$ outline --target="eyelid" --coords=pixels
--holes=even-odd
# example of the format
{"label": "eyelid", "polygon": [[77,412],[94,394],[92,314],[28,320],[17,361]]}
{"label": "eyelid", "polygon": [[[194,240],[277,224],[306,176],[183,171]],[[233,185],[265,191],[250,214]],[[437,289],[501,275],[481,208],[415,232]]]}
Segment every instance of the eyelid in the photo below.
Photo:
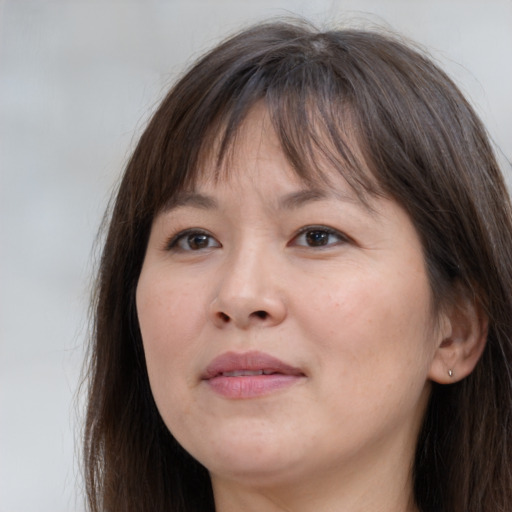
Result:
{"label": "eyelid", "polygon": [[[170,238],[165,244],[165,251],[180,250],[185,250],[177,246],[179,241],[188,236],[194,234],[207,236],[216,241],[219,247],[221,247],[220,243],[211,233],[204,229],[200,228],[186,228],[188,229],[181,230],[172,236]],[[189,252],[194,252],[191,248]]]}
{"label": "eyelid", "polygon": [[[307,247],[319,249],[332,247],[340,244],[341,243],[348,243],[352,241],[350,237],[339,230],[333,228],[328,226],[322,225],[308,225],[298,230],[292,238],[288,245],[297,245],[300,247]],[[322,246],[309,246],[305,244],[295,244],[296,240],[303,235],[312,231],[322,231],[332,235],[336,236],[340,239],[338,243],[334,244],[329,244]]]}

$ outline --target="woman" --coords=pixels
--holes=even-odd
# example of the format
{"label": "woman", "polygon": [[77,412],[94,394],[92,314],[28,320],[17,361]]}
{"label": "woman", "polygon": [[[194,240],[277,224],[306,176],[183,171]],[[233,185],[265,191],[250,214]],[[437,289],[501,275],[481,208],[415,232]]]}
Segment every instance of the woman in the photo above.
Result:
{"label": "woman", "polygon": [[101,264],[95,307],[95,330],[90,363],[90,391],[85,441],[86,473],[90,510],[121,511],[311,511],[506,511],[512,501],[512,237],[511,208],[503,181],[481,122],[449,78],[429,60],[396,39],[375,33],[349,30],[320,33],[305,24],[273,23],[242,31],[207,54],[172,88],[146,129],[128,165],[115,202]]}

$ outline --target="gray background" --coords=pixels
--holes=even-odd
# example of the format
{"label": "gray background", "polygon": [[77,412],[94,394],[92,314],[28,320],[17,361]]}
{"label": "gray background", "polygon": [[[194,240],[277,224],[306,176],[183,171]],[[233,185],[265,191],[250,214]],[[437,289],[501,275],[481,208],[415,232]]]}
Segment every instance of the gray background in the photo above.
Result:
{"label": "gray background", "polygon": [[511,174],[505,160],[512,160],[512,0],[408,0],[313,0],[250,0],[89,1],[85,2],[0,0],[0,512],[54,512],[83,510],[76,440],[79,435],[81,404],[76,394],[87,331],[87,303],[96,252],[92,248],[102,213],[128,155],[150,114],[170,83],[184,65],[229,32],[249,22],[277,15],[300,14],[321,22],[352,21],[387,25],[428,46],[432,53],[463,88],[483,118],[499,148],[506,173]]}

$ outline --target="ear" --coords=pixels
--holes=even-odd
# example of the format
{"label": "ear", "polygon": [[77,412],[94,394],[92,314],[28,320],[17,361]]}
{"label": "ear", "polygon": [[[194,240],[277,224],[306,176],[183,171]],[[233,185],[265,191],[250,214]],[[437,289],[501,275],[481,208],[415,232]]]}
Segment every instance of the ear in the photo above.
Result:
{"label": "ear", "polygon": [[480,303],[473,298],[469,298],[465,292],[460,292],[457,299],[442,316],[438,345],[432,361],[429,376],[431,380],[441,384],[449,384],[462,380],[472,372],[482,354],[486,344],[488,329],[488,318]]}

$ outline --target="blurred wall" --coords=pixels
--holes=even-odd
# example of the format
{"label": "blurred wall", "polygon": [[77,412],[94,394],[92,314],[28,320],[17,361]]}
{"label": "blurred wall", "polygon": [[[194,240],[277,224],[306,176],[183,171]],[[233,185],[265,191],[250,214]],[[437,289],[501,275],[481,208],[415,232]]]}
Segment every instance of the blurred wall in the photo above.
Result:
{"label": "blurred wall", "polygon": [[83,510],[82,491],[74,438],[79,437],[80,407],[74,400],[87,332],[87,303],[94,257],[93,242],[111,190],[150,112],[184,65],[229,32],[249,22],[278,15],[300,14],[322,23],[358,19],[388,25],[427,46],[474,102],[500,149],[503,163],[512,159],[512,0],[479,0],[269,0],[69,1],[4,0],[0,5],[0,512],[58,512]]}

